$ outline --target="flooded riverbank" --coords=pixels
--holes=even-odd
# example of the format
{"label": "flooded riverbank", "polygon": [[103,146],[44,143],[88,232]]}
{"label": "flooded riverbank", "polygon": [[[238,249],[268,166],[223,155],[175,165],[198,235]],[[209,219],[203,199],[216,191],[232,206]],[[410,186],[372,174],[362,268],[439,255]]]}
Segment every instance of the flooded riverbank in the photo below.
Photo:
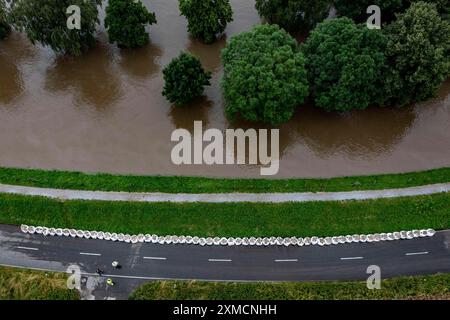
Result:
{"label": "flooded riverbank", "polygon": [[[151,43],[142,49],[121,50],[108,43],[103,29],[99,28],[99,45],[79,58],[56,57],[50,50],[31,45],[22,34],[14,33],[0,44],[0,166],[24,167],[154,175],[195,175],[241,177],[259,177],[259,166],[176,166],[171,163],[170,153],[174,143],[170,142],[170,134],[176,128],[193,129],[193,120],[201,120],[206,127],[222,129],[250,126],[242,123],[230,123],[226,120],[219,82],[222,74],[220,52],[230,35],[247,30],[260,21],[252,1],[232,0],[234,20],[228,27],[224,37],[212,45],[205,45],[188,36],[185,18],[180,17],[176,0],[143,1],[156,15],[159,23],[149,27]],[[310,106],[301,106],[292,120],[280,127],[280,171],[276,177],[318,177],[410,171],[450,166],[450,80],[440,90],[437,99],[401,109],[375,108],[343,115],[324,112]],[[212,85],[207,88],[205,97],[197,100],[185,108],[173,108],[161,95],[163,84],[161,69],[182,50],[190,51],[200,58],[205,68],[213,72]]]}

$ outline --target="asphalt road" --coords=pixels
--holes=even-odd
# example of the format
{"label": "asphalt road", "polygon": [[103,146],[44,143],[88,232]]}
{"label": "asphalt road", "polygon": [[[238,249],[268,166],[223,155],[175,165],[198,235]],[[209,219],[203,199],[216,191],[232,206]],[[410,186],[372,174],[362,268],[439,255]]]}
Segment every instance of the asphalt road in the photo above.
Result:
{"label": "asphalt road", "polygon": [[[0,265],[13,266],[52,271],[66,271],[68,266],[74,264],[80,267],[84,275],[83,279],[94,285],[92,293],[97,299],[112,298],[125,298],[140,283],[154,279],[187,279],[247,281],[258,280],[289,281],[318,280],[365,280],[368,276],[366,270],[369,265],[380,266],[382,278],[404,275],[430,274],[440,272],[450,272],[450,230],[437,232],[434,237],[419,238],[408,240],[387,241],[374,243],[356,243],[326,246],[288,247],[275,246],[263,247],[225,246],[165,245],[146,243],[131,244],[108,241],[63,237],[46,237],[42,235],[21,233],[19,226],[0,225]],[[117,285],[108,288],[105,283],[106,277],[112,277]],[[105,271],[105,277],[97,277],[94,272],[98,266]],[[118,260],[123,267],[118,270],[111,267],[112,260]]]}

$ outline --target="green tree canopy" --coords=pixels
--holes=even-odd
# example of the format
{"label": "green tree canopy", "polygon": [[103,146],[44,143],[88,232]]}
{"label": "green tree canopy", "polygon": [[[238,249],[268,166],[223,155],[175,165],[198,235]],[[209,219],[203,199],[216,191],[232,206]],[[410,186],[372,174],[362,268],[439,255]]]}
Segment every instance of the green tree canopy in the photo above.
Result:
{"label": "green tree canopy", "polygon": [[107,30],[110,43],[118,42],[116,43],[122,47],[137,47],[142,46],[148,43],[149,37],[145,29],[146,25],[156,23],[156,17],[153,12],[149,12],[145,6],[138,0],[109,0],[108,6],[106,8],[105,26]]}
{"label": "green tree canopy", "polygon": [[165,85],[162,94],[171,102],[178,106],[184,105],[194,98],[202,95],[204,91],[204,86],[210,85],[211,73],[204,70],[198,58],[188,53],[183,52],[177,57],[172,60],[163,70]]}
{"label": "green tree canopy", "polygon": [[179,7],[181,14],[187,18],[188,22],[188,31],[195,37],[207,43],[211,43],[215,41],[218,34],[223,33],[227,24],[233,20],[233,12],[229,0],[179,0]]}
{"label": "green tree canopy", "polygon": [[437,89],[450,74],[450,24],[442,19],[439,15],[435,5],[423,2],[416,2],[403,14],[399,15],[397,20],[385,29],[389,39],[387,47],[387,53],[391,66],[389,75],[386,79],[386,90],[394,103],[401,105],[427,99],[433,96]]}
{"label": "green tree canopy", "polygon": [[6,7],[5,0],[0,0],[0,39],[2,39],[5,37],[6,37],[10,30],[9,24],[7,22],[7,12]]}
{"label": "green tree canopy", "polygon": [[403,11],[405,4],[403,3],[407,0],[334,0],[338,16],[345,16],[350,18],[357,22],[366,22],[369,16],[366,12],[368,7],[371,5],[378,5],[381,10],[381,15],[382,23],[388,22],[395,18],[395,13]]}
{"label": "green tree canopy", "polygon": [[333,0],[256,0],[255,6],[261,16],[265,18],[270,23],[277,24],[289,32],[303,31],[307,31],[315,27],[316,24],[324,20],[328,16]]}
{"label": "green tree canopy", "polygon": [[[369,16],[366,12],[368,6],[372,5],[378,5],[381,10],[381,17],[383,23],[391,21],[395,19],[395,14],[403,12],[410,7],[412,3],[417,2],[421,0],[334,0],[336,10],[339,16],[346,16],[351,18],[357,22],[366,22]],[[450,14],[450,0],[427,0],[426,2],[435,4],[439,12],[444,16],[448,18]]]}
{"label": "green tree canopy", "polygon": [[309,80],[316,106],[320,107],[328,111],[346,111],[354,109],[366,109],[370,104],[383,104],[383,75],[386,68],[386,58],[384,52],[387,40],[380,30],[369,30],[365,25],[356,25],[351,19],[345,17],[325,21],[318,25],[312,32],[302,48],[306,56]]}
{"label": "green tree canopy", "polygon": [[[59,53],[78,55],[84,50],[92,46],[95,42],[94,34],[96,26],[99,22],[97,5],[101,4],[101,0],[15,0],[12,12],[13,25],[18,29],[25,32],[32,43],[38,42],[45,46],[49,46],[55,51]],[[67,18],[66,9],[72,5],[76,5],[80,7],[81,11],[81,26],[80,30],[76,29],[69,30],[67,27]]]}
{"label": "green tree canopy", "polygon": [[222,85],[226,102],[226,115],[232,119],[239,115],[246,120],[277,125],[289,120],[298,106],[303,103],[308,94],[308,87],[304,56],[299,50],[296,40],[290,36],[287,32],[276,25],[257,25],[251,30],[232,37],[226,48],[222,52],[222,59],[224,66],[224,76],[222,80]]}

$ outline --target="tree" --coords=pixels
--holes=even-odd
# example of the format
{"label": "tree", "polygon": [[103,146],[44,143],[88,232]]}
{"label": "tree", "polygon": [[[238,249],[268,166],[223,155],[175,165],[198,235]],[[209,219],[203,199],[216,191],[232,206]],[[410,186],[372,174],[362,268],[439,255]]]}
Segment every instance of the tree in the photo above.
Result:
{"label": "tree", "polygon": [[214,42],[216,39],[217,35],[223,33],[227,24],[233,20],[233,12],[229,0],[179,0],[179,7],[181,14],[187,18],[188,22],[188,30],[194,37],[198,38],[208,44]]}
{"label": "tree", "polygon": [[163,70],[165,84],[162,95],[177,106],[183,105],[190,101],[194,98],[202,95],[204,91],[204,86],[210,85],[211,73],[204,70],[198,58],[190,54],[184,52],[172,60]]}
{"label": "tree", "polygon": [[110,0],[106,9],[105,27],[107,30],[110,43],[118,42],[116,43],[122,47],[138,47],[147,44],[149,40],[149,36],[145,29],[146,24],[156,24],[156,17],[153,12],[149,12],[145,6],[138,0]]}
{"label": "tree", "polygon": [[267,123],[273,125],[278,125],[289,120],[292,116],[297,106],[303,103],[308,94],[308,87],[304,56],[299,50],[296,40],[277,25],[257,25],[251,30],[232,37],[226,48],[222,52],[222,59],[224,66],[224,74],[222,82],[226,104],[226,115],[232,119],[239,115],[246,120]]}
{"label": "tree", "polygon": [[[435,4],[437,9],[441,16],[442,17],[448,21],[450,21],[450,1],[448,0],[427,0],[424,2]],[[409,8],[412,3],[421,1],[423,0],[403,0],[405,1],[407,5],[405,9]]]}
{"label": "tree", "polygon": [[396,21],[385,29],[389,39],[387,46],[387,55],[390,61],[391,71],[386,79],[386,90],[392,98],[392,103],[403,105],[412,102],[425,100],[433,96],[438,88],[450,74],[450,24],[442,19],[439,15],[435,5],[423,2],[412,3],[410,8],[403,14],[399,15]]}
{"label": "tree", "polygon": [[7,22],[7,13],[6,9],[5,0],[0,0],[0,39],[2,39],[6,37],[10,30],[9,24]]}
{"label": "tree", "polygon": [[369,16],[366,12],[367,8],[371,5],[378,5],[381,10],[381,18],[383,23],[391,21],[395,18],[395,13],[403,11],[405,6],[404,2],[407,0],[335,0],[335,6],[338,16],[345,16],[350,18],[357,22],[366,22]]}
{"label": "tree", "polygon": [[[382,15],[381,17],[383,22],[390,22],[395,19],[395,15],[398,13],[402,13],[408,9],[412,4],[422,0],[334,0],[338,16],[346,16],[351,18],[357,22],[366,22],[369,16],[366,12],[368,6],[372,5],[377,5],[380,7]],[[426,2],[435,4],[440,14],[448,19],[450,18],[450,0],[427,0]]]}
{"label": "tree", "polygon": [[[79,55],[84,50],[95,44],[94,34],[96,26],[99,22],[97,5],[101,5],[101,0],[15,0],[12,12],[13,25],[20,31],[25,31],[28,37],[33,44],[38,42],[45,46],[50,46],[55,52]],[[66,13],[67,8],[73,4],[79,7],[82,14],[81,25],[81,29],[69,29],[67,26],[67,20],[69,16]]]}
{"label": "tree", "polygon": [[270,23],[277,24],[289,32],[304,31],[308,31],[316,26],[316,24],[324,20],[328,16],[333,0],[256,0],[255,6],[261,16],[265,18]]}
{"label": "tree", "polygon": [[383,104],[383,76],[386,69],[386,58],[384,52],[387,40],[380,30],[371,30],[363,25],[356,25],[351,19],[345,17],[325,21],[314,29],[302,48],[306,56],[309,81],[316,106],[320,107],[328,111],[346,111],[354,109],[364,109],[373,104]]}

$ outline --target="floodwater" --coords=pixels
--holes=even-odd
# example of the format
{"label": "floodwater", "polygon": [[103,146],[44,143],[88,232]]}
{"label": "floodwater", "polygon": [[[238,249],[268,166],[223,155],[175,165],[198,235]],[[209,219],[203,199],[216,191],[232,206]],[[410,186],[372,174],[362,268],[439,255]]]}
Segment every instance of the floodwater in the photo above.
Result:
{"label": "floodwater", "polygon": [[[259,177],[259,166],[241,165],[187,165],[177,166],[171,163],[170,153],[174,144],[170,140],[171,132],[178,127],[193,131],[193,120],[202,120],[205,128],[248,128],[249,124],[228,122],[225,117],[219,82],[222,74],[220,51],[230,36],[261,22],[251,0],[232,0],[235,20],[227,27],[226,36],[212,45],[205,45],[191,38],[187,33],[185,18],[178,15],[177,0],[152,0],[143,2],[157,15],[158,24],[149,27],[151,43],[144,48],[135,50],[121,50],[108,43],[103,29],[99,28],[99,45],[79,58],[57,57],[49,49],[31,45],[22,34],[14,33],[0,44],[0,166],[77,170],[83,171],[159,175],[190,175]],[[309,106],[301,106],[293,119],[280,128],[280,171],[276,177],[323,177],[390,172],[401,172],[450,166],[450,80],[440,90],[437,99],[401,109],[377,108],[345,114],[327,113]],[[213,72],[212,85],[207,88],[205,97],[198,99],[185,108],[173,108],[161,94],[163,83],[161,69],[182,50],[188,50],[200,58],[205,68]]]}

